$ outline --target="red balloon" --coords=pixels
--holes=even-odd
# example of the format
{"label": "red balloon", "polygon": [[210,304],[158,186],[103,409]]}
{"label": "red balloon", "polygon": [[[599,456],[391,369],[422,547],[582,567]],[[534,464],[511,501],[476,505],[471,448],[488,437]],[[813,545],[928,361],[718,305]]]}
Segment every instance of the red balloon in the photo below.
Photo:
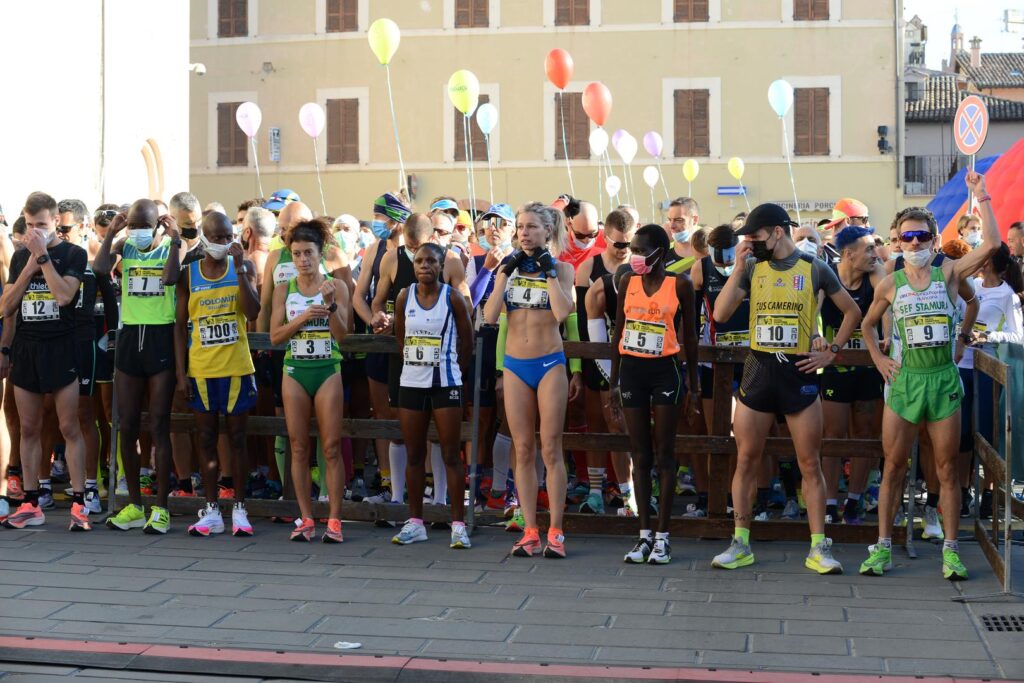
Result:
{"label": "red balloon", "polygon": [[582,97],[582,106],[589,119],[595,124],[599,126],[603,126],[609,115],[612,107],[612,96],[608,88],[602,82],[593,82],[588,84],[584,90]]}
{"label": "red balloon", "polygon": [[548,53],[545,60],[545,69],[548,80],[559,89],[565,89],[569,83],[573,75],[574,69],[574,63],[570,54],[566,51],[560,48],[555,48]]}

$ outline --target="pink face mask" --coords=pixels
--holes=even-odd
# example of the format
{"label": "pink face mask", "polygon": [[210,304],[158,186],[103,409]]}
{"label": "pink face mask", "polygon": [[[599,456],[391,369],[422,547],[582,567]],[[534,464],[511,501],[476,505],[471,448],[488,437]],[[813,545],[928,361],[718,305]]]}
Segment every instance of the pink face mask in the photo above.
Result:
{"label": "pink face mask", "polygon": [[647,262],[647,257],[642,255],[634,254],[630,256],[629,264],[633,272],[638,275],[643,275],[651,272],[653,266]]}

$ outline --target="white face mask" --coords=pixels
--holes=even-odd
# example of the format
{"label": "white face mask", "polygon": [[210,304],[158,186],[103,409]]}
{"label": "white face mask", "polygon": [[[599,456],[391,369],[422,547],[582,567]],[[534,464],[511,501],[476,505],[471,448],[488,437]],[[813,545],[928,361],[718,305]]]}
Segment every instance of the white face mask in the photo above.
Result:
{"label": "white face mask", "polygon": [[973,231],[966,234],[963,239],[970,247],[975,248],[981,244],[982,240],[982,236],[980,232]]}
{"label": "white face mask", "polygon": [[715,267],[718,272],[725,277],[729,277],[732,273],[734,269],[734,263],[726,266],[720,266],[716,264]]}
{"label": "white face mask", "polygon": [[921,268],[925,266],[931,261],[933,254],[929,249],[923,249],[918,251],[903,251],[902,254],[904,257],[907,264],[917,268]]}
{"label": "white face mask", "polygon": [[209,242],[205,235],[201,235],[200,240],[206,253],[210,255],[215,260],[220,261],[225,259],[231,247],[232,243],[223,244],[213,243]]}
{"label": "white face mask", "polygon": [[897,251],[894,250],[890,251],[888,256],[888,260],[896,260],[900,255],[902,253]]}
{"label": "white face mask", "polygon": [[805,238],[797,242],[796,245],[797,249],[810,256],[817,257],[818,253],[818,246],[813,240]]}
{"label": "white face mask", "polygon": [[153,230],[149,228],[140,228],[136,229],[129,229],[128,232],[129,239],[140,249],[144,250],[150,247],[153,242]]}

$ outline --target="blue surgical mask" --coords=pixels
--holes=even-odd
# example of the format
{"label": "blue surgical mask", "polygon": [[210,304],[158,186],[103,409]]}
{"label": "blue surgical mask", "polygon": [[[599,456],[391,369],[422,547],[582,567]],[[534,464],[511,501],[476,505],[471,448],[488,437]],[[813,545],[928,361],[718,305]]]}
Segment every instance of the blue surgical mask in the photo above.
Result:
{"label": "blue surgical mask", "polygon": [[361,231],[359,234],[358,240],[359,246],[365,249],[374,243],[374,236],[370,233]]}
{"label": "blue surgical mask", "polygon": [[389,239],[391,235],[391,231],[386,222],[379,220],[373,220],[371,224],[371,230],[376,237],[381,240],[385,240]]}
{"label": "blue surgical mask", "polygon": [[128,232],[129,239],[135,244],[135,246],[142,250],[148,249],[151,245],[153,241],[153,230],[149,228],[141,228],[137,229],[129,229]]}
{"label": "blue surgical mask", "polygon": [[485,251],[490,251],[492,248],[492,246],[484,235],[480,235],[478,238],[478,245]]}
{"label": "blue surgical mask", "polygon": [[508,250],[512,248],[512,243],[510,240],[506,240],[499,245],[499,247],[503,252]]}
{"label": "blue surgical mask", "polygon": [[673,234],[673,238],[675,242],[681,244],[687,244],[690,240],[690,230],[682,230],[684,231],[677,232]]}

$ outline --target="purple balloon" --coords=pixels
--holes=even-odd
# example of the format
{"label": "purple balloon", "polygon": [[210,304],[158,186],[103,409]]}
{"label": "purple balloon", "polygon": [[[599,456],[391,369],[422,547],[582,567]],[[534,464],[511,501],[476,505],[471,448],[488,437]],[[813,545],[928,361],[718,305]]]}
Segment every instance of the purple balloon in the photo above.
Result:
{"label": "purple balloon", "polygon": [[619,129],[612,134],[611,139],[612,147],[617,150],[618,148],[619,141],[629,134],[623,129]]}
{"label": "purple balloon", "polygon": [[651,156],[656,158],[660,156],[663,146],[663,141],[661,136],[655,131],[648,131],[643,138],[643,144],[645,149]]}

